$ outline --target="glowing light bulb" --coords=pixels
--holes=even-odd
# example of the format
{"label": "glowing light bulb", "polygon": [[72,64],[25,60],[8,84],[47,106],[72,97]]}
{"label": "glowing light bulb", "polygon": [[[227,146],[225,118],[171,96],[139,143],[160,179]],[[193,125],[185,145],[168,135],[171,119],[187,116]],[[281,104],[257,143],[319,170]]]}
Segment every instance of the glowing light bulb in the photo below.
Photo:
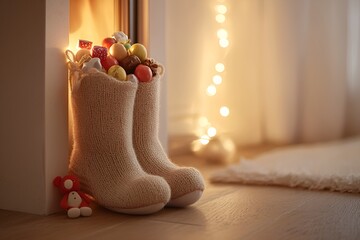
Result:
{"label": "glowing light bulb", "polygon": [[211,85],[208,86],[207,90],[207,94],[210,96],[214,96],[216,93],[216,86],[215,86],[211,84]]}
{"label": "glowing light bulb", "polygon": [[225,67],[223,63],[217,63],[215,66],[215,70],[220,73],[224,71],[225,69]]}
{"label": "glowing light bulb", "polygon": [[226,117],[229,116],[230,112],[229,108],[225,106],[222,106],[220,109],[220,114],[222,117]]}
{"label": "glowing light bulb", "polygon": [[216,5],[215,8],[216,12],[220,13],[221,14],[225,14],[227,11],[227,7],[225,5],[219,4],[220,5]]}
{"label": "glowing light bulb", "polygon": [[207,133],[209,137],[213,137],[216,136],[217,132],[216,128],[212,127],[210,127],[209,129],[208,127]]}
{"label": "glowing light bulb", "polygon": [[216,22],[220,23],[224,23],[226,19],[225,15],[221,14],[217,14],[215,18]]}
{"label": "glowing light bulb", "polygon": [[204,135],[200,137],[199,142],[203,145],[204,145],[208,144],[210,139],[209,136],[205,135]]}
{"label": "glowing light bulb", "polygon": [[214,84],[216,85],[220,85],[222,82],[222,77],[219,75],[214,75],[212,79]]}
{"label": "glowing light bulb", "polygon": [[223,48],[225,48],[229,46],[229,41],[226,39],[220,39],[219,41],[219,45]]}
{"label": "glowing light bulb", "polygon": [[220,39],[227,39],[228,35],[228,32],[224,29],[222,28],[218,30],[217,33],[217,37]]}

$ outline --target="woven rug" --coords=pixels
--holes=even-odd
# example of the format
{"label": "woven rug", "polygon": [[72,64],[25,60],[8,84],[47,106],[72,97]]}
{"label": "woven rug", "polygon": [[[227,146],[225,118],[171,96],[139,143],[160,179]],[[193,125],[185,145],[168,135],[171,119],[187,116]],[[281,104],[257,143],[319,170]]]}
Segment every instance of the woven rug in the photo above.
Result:
{"label": "woven rug", "polygon": [[213,173],[210,179],[212,182],[223,183],[234,183],[264,185],[277,185],[291,187],[298,187],[317,190],[327,190],[345,192],[360,193],[360,138],[354,138],[341,141],[327,143],[307,145],[277,149],[264,154],[252,160],[245,159],[241,159],[239,163],[217,171]]}

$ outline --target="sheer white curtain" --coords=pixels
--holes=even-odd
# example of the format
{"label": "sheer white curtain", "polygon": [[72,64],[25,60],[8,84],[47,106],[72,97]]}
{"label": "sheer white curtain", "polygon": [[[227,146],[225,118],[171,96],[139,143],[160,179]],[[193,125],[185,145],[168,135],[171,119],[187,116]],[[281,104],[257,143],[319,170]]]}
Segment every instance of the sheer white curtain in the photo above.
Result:
{"label": "sheer white curtain", "polygon": [[[265,123],[264,136],[270,140],[283,142],[328,140],[343,137],[347,132],[351,133],[357,129],[352,129],[346,125],[354,121],[352,112],[357,110],[359,115],[360,102],[352,102],[350,98],[360,95],[360,88],[353,92],[349,91],[350,77],[348,67],[352,64],[360,67],[359,61],[350,63],[355,60],[348,57],[355,52],[359,41],[355,42],[353,38],[358,35],[359,21],[349,17],[360,14],[358,1],[327,0],[305,1],[264,1],[264,73],[262,81],[264,85],[264,119]],[[351,79],[359,84],[360,77],[358,73]],[[349,12],[356,7],[357,11]]]}
{"label": "sheer white curtain", "polygon": [[[205,116],[220,134],[224,132],[228,133],[240,144],[245,145],[265,142],[286,143],[323,141],[336,139],[351,135],[360,134],[360,0],[226,0],[220,1],[228,7],[226,22],[220,25],[214,21],[215,14],[213,8],[219,1],[167,1],[167,46],[168,60],[169,108],[170,134],[190,134],[199,131],[198,117]],[[214,74],[213,65],[219,61],[225,64],[226,69],[223,75],[223,83],[218,86],[216,95],[212,97],[206,96],[205,91]],[[230,44],[227,49],[217,47],[216,31],[220,27],[228,30]],[[223,105],[229,106],[230,116],[224,119],[218,113],[218,109]]]}

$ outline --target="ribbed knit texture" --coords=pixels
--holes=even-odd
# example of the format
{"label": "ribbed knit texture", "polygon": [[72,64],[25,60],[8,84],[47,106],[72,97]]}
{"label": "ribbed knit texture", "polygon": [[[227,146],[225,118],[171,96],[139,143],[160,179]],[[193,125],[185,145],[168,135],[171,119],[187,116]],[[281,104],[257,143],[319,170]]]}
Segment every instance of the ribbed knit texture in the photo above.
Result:
{"label": "ribbed knit texture", "polygon": [[136,158],[132,143],[132,125],[134,101],[138,83],[127,81],[118,81],[103,73],[94,73],[84,77],[81,81],[80,87],[72,92],[72,102],[74,121],[74,146],[70,161],[70,172],[79,177],[83,190],[93,196],[98,204],[116,211],[123,209],[135,209],[161,203],[167,203],[170,197],[170,188],[163,178],[150,175],[143,171]]}
{"label": "ribbed knit texture", "polygon": [[156,76],[151,82],[139,83],[138,90],[136,94],[134,113],[133,140],[134,147],[138,160],[145,171],[151,174],[162,176],[169,183],[171,190],[171,199],[175,199],[197,190],[204,191],[204,181],[199,171],[190,167],[180,167],[171,162],[164,151],[158,138],[159,127],[160,83],[160,76]]}

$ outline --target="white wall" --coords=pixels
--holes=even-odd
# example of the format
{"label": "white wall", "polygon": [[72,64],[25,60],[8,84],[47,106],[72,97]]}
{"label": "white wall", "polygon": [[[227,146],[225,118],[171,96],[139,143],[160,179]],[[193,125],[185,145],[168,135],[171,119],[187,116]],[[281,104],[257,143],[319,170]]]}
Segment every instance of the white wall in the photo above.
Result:
{"label": "white wall", "polygon": [[0,42],[2,57],[0,67],[1,76],[0,88],[0,208],[5,209],[40,214],[48,214],[58,209],[58,194],[52,186],[52,180],[55,175],[65,173],[67,166],[68,145],[67,132],[67,74],[63,52],[68,44],[68,1],[36,0],[30,2],[20,0],[0,1],[0,28],[2,35]]}
{"label": "white wall", "polygon": [[69,6],[68,1],[46,0],[46,17],[45,70],[45,145],[45,152],[44,159],[45,163],[46,199],[46,206],[45,213],[47,214],[55,212],[59,210],[59,203],[61,195],[52,183],[55,176],[67,174],[68,170],[68,109],[67,94],[68,90],[67,77],[67,70],[64,58],[64,50],[68,47],[69,20]]}
{"label": "white wall", "polygon": [[168,101],[167,86],[168,82],[167,71],[166,50],[165,46],[166,36],[165,25],[166,21],[165,16],[166,9],[166,5],[170,1],[160,0],[150,0],[149,5],[149,55],[157,61],[165,65],[165,75],[161,82],[160,109],[159,137],[162,145],[165,150],[167,149],[168,136],[167,99]]}

